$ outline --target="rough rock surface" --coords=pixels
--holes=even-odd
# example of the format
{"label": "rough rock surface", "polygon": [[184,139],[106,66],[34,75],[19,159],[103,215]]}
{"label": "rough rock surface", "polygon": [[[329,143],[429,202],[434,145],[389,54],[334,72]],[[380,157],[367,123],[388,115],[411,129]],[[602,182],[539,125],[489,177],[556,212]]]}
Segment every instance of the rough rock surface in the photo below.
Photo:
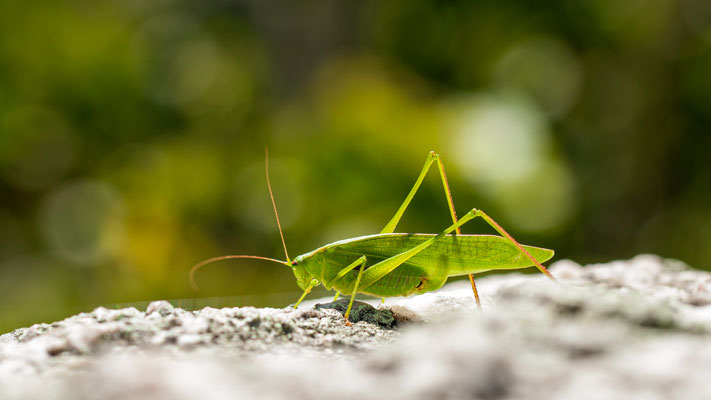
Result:
{"label": "rough rock surface", "polygon": [[110,310],[101,308],[51,324],[39,324],[0,336],[0,399],[116,399],[123,398],[178,399],[212,398],[307,399],[311,398],[380,399],[444,398],[449,399],[632,399],[711,398],[711,273],[692,270],[680,263],[651,256],[639,256],[631,260],[582,267],[568,260],[555,263],[550,270],[563,284],[553,284],[540,275],[505,274],[478,280],[484,311],[476,312],[468,282],[455,282],[434,293],[389,301],[383,307],[392,311],[398,327],[391,329],[363,321],[346,327],[338,310],[312,308],[315,300],[294,311],[287,309],[229,308],[186,311],[164,302],[153,302],[144,313],[133,308]]}

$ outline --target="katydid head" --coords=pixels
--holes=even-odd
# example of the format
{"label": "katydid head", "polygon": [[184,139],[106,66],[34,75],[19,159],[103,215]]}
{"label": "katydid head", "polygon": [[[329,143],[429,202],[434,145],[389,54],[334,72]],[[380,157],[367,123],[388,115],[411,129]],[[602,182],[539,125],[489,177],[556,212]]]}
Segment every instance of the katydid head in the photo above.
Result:
{"label": "katydid head", "polygon": [[320,284],[319,280],[309,272],[309,268],[307,268],[312,259],[310,254],[305,254],[296,257],[291,263],[291,266],[297,282],[297,284],[301,289],[305,291],[311,288]]}

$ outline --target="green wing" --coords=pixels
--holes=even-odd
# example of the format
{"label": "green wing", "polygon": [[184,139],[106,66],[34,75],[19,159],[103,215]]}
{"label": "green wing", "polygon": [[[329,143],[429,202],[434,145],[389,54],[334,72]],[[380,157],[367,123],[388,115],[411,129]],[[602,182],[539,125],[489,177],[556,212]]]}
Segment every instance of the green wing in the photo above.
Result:
{"label": "green wing", "polygon": [[[534,266],[533,262],[524,255],[507,239],[499,236],[485,235],[446,235],[410,259],[405,263],[428,272],[432,276],[454,276],[500,269],[516,269]],[[414,247],[435,235],[431,234],[409,234],[395,233],[373,235],[345,240],[333,243],[318,250],[333,256],[366,256],[373,260],[382,260],[394,256]],[[524,245],[523,247],[537,260],[542,263],[552,258],[554,254],[553,250]]]}

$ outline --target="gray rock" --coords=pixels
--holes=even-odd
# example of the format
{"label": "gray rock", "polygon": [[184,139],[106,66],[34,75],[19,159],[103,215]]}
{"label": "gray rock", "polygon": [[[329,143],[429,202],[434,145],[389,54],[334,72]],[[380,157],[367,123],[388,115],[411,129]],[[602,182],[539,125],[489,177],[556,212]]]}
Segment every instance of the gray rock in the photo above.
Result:
{"label": "gray rock", "polygon": [[[467,281],[454,282],[435,292],[409,298],[391,299],[377,309],[378,315],[392,315],[400,323],[395,330],[361,320],[348,328],[338,310],[311,308],[318,300],[307,303],[298,310],[284,309],[228,308],[188,311],[155,301],[143,312],[132,308],[113,310],[101,308],[51,324],[39,324],[0,336],[0,399],[149,398],[153,399],[238,398],[297,399],[325,398],[354,399],[410,399],[414,398],[479,399],[609,399],[711,398],[707,375],[711,367],[711,274],[690,269],[679,262],[643,255],[635,259],[582,267],[568,260],[552,264],[551,271],[562,283],[554,284],[541,275],[503,274],[477,280],[484,308],[477,312]],[[363,315],[376,315],[363,305]]]}

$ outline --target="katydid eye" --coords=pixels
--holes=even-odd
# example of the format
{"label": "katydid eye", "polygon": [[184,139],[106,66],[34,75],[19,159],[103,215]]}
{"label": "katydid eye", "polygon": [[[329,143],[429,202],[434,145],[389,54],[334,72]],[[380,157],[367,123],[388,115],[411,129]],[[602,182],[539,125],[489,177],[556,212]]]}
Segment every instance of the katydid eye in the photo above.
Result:
{"label": "katydid eye", "polygon": [[292,262],[292,266],[296,266],[297,264],[297,260],[293,260]]}

